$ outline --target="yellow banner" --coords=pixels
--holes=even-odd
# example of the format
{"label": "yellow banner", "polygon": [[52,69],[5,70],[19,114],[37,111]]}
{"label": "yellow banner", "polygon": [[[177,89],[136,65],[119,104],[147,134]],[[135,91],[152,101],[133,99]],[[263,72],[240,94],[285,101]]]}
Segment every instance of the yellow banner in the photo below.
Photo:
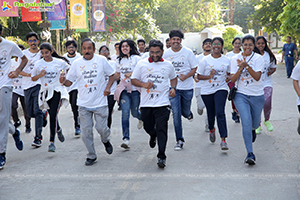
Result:
{"label": "yellow banner", "polygon": [[70,15],[71,25],[71,29],[83,29],[87,28],[87,13],[86,8],[87,4],[86,0],[70,0]]}

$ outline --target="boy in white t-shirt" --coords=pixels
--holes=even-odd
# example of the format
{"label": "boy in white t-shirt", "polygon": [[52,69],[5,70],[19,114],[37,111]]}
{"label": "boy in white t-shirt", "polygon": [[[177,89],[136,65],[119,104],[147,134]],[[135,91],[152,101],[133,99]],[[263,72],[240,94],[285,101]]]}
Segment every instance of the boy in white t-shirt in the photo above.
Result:
{"label": "boy in white t-shirt", "polygon": [[[105,147],[107,153],[110,154],[113,152],[113,148],[110,142],[110,130],[107,125],[108,111],[108,105],[106,96],[110,94],[110,88],[114,80],[114,75],[115,71],[109,64],[104,56],[95,55],[95,44],[91,39],[87,38],[81,42],[82,52],[83,56],[75,61],[73,63],[66,77],[65,78],[64,73],[61,74],[60,81],[64,86],[70,87],[74,81],[78,81],[78,95],[77,104],[79,107],[79,114],[81,125],[82,139],[88,151],[87,158],[85,164],[86,166],[94,164],[97,159],[96,150],[95,152],[93,137],[93,116],[95,119],[95,127],[98,132]],[[109,80],[107,84],[105,81],[105,75],[109,75]]]}
{"label": "boy in white t-shirt", "polygon": [[[80,137],[81,132],[80,127],[79,120],[79,116],[77,102],[78,90],[78,86],[77,82],[74,82],[71,87],[67,87],[67,90],[69,94],[69,101],[71,105],[73,115],[75,131],[75,137]],[[77,59],[81,57],[80,53],[77,52],[77,44],[75,40],[68,40],[65,45],[67,50],[67,53],[66,53],[62,56],[66,58],[69,60],[72,68],[72,63]]]}
{"label": "boy in white t-shirt", "polygon": [[[23,144],[20,139],[20,132],[16,130],[10,121],[11,111],[12,94],[13,88],[13,83],[12,79],[17,78],[20,73],[23,69],[28,61],[26,57],[21,50],[16,44],[1,37],[3,28],[0,23],[0,101],[0,145],[0,170],[3,169],[6,162],[6,150],[8,138],[9,131],[13,135],[17,146],[17,143],[23,148]],[[16,56],[21,58],[22,60],[19,66],[15,71],[11,71],[11,56]]]}
{"label": "boy in white t-shirt", "polygon": [[[152,39],[149,44],[150,50],[150,58],[139,61],[134,70],[131,79],[132,84],[138,87],[141,87],[141,101],[140,105],[141,109],[141,117],[145,131],[150,135],[150,139],[149,144],[151,148],[154,148],[156,144],[156,137],[158,144],[158,167],[164,168],[166,164],[166,157],[165,152],[167,141],[168,123],[170,111],[169,104],[169,96],[174,98],[176,91],[177,77],[174,68],[170,62],[162,59],[163,51],[163,43],[158,40]],[[169,85],[171,85],[171,89],[169,89]]]}
{"label": "boy in white t-shirt", "polygon": [[163,58],[167,60],[172,62],[174,68],[177,75],[178,81],[175,97],[170,97],[170,99],[173,115],[173,120],[175,129],[176,139],[177,142],[173,150],[180,150],[183,148],[184,140],[182,129],[181,115],[186,118],[191,122],[193,118],[193,114],[191,111],[191,103],[193,96],[193,89],[194,85],[193,80],[193,76],[196,72],[198,62],[193,52],[189,49],[181,45],[182,39],[184,38],[184,34],[179,30],[171,30],[169,34],[172,46],[164,53]]}

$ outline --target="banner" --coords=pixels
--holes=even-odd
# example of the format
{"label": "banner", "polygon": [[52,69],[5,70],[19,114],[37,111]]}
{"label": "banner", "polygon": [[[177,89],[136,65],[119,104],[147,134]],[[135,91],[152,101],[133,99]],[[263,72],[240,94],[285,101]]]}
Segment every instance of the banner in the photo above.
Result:
{"label": "banner", "polygon": [[[37,21],[41,21],[42,19],[41,20],[41,15],[40,11],[31,11],[34,10],[39,10],[40,7],[31,7],[27,8],[25,7],[21,7],[22,22],[28,22]],[[39,0],[32,0],[35,2],[30,1],[30,3],[39,3]],[[23,0],[19,0],[21,1],[19,2],[24,4],[24,1]],[[28,1],[29,0],[25,0],[26,4]]]}
{"label": "banner", "polygon": [[106,27],[105,12],[105,0],[92,0],[92,16],[93,32],[102,32],[106,31]]}
{"label": "banner", "polygon": [[51,24],[50,30],[61,30],[66,28],[65,25],[65,20],[57,20],[53,21],[49,21]]}
{"label": "banner", "polygon": [[73,29],[83,29],[87,28],[87,14],[86,7],[87,3],[86,0],[70,0],[70,18],[71,24],[70,28]]}
{"label": "banner", "polygon": [[18,11],[18,7],[14,6],[14,4],[15,0],[4,0],[1,6],[1,3],[0,6],[0,17],[18,17],[19,15]]}
{"label": "banner", "polygon": [[48,21],[61,20],[66,20],[66,11],[65,0],[46,0],[47,3],[53,3],[54,1],[55,5],[54,8],[54,12],[49,12],[45,13],[47,14],[47,19]]}
{"label": "banner", "polygon": [[86,28],[78,29],[74,30],[77,32],[89,32],[89,28],[88,15],[88,11],[86,14],[86,21],[87,27]]}

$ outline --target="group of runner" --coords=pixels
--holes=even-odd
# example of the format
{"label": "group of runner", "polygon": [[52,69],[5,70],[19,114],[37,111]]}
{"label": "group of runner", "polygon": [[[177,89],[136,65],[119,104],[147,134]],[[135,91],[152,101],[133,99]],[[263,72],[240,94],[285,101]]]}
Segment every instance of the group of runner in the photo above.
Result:
{"label": "group of runner", "polygon": [[[112,123],[112,113],[116,100],[122,113],[122,140],[121,147],[130,150],[130,133],[129,122],[130,114],[138,120],[137,127],[142,128],[149,134],[149,146],[153,148],[158,145],[157,166],[163,169],[166,165],[166,149],[168,134],[168,119],[172,110],[176,141],[174,150],[182,150],[185,140],[183,135],[182,116],[190,121],[194,118],[191,106],[194,90],[197,102],[197,113],[203,116],[203,109],[207,110],[205,129],[208,133],[210,142],[214,143],[216,139],[215,118],[220,136],[220,146],[222,151],[227,151],[229,147],[226,140],[228,136],[225,111],[225,107],[228,95],[228,87],[235,94],[232,103],[232,119],[237,123],[242,123],[244,141],[247,152],[245,163],[255,164],[255,157],[253,153],[252,144],[261,130],[261,113],[264,108],[264,123],[269,131],[273,130],[270,120],[272,93],[272,75],[276,69],[276,59],[268,46],[265,37],[255,37],[248,35],[242,38],[234,38],[232,42],[234,50],[223,55],[224,40],[219,37],[205,39],[202,45],[203,53],[197,56],[189,49],[182,45],[184,35],[182,31],[175,29],[170,31],[169,37],[166,41],[167,50],[161,41],[152,38],[147,47],[143,39],[138,40],[136,44],[132,39],[126,39],[115,44],[116,55],[110,56],[110,48],[103,45],[96,54],[95,42],[88,38],[81,41],[81,56],[77,51],[77,44],[75,40],[70,40],[66,42],[67,53],[62,56],[57,54],[51,44],[44,42],[39,47],[39,36],[34,32],[28,33],[26,37],[29,48],[22,51],[14,42],[8,41],[1,37],[0,46],[1,66],[0,96],[1,100],[0,119],[0,170],[7,163],[5,157],[8,132],[12,134],[18,149],[22,151],[23,145],[18,128],[21,124],[16,110],[19,97],[23,108],[26,125],[26,133],[31,133],[30,118],[35,118],[35,135],[32,146],[39,148],[42,144],[42,127],[47,126],[47,117],[49,113],[50,141],[48,152],[55,152],[55,135],[60,142],[64,142],[65,138],[58,121],[59,108],[63,105],[71,104],[74,121],[74,133],[75,137],[81,137],[88,151],[85,165],[93,165],[97,159],[93,138],[93,125],[101,137],[101,140],[108,154],[113,154],[113,147],[110,141],[110,130]],[[10,114],[14,122],[10,122]],[[17,57],[11,60],[12,55]]]}

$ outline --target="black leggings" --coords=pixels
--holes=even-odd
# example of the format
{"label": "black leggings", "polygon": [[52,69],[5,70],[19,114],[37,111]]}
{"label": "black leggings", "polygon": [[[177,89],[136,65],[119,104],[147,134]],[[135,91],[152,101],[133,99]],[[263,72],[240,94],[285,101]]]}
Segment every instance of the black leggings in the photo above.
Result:
{"label": "black leggings", "polygon": [[22,96],[16,93],[13,93],[12,98],[12,110],[11,114],[14,122],[15,123],[19,121],[20,121],[19,118],[17,110],[18,106],[18,99],[20,99],[21,105],[23,110],[24,116],[26,123],[26,128],[30,128],[31,127],[30,123],[30,119],[32,119],[27,115],[25,103],[25,99],[24,96]]}
{"label": "black leggings", "polygon": [[47,102],[50,108],[48,111],[48,112],[50,116],[50,142],[54,142],[56,132],[61,129],[60,128],[58,121],[58,116],[59,110],[61,106],[61,93],[59,92],[54,91],[52,98],[49,100]]}
{"label": "black leggings", "polygon": [[108,105],[109,112],[108,115],[107,125],[110,129],[111,128],[112,120],[112,114],[114,106],[116,101],[114,99],[114,95],[109,95],[108,97],[107,95]]}
{"label": "black leggings", "polygon": [[69,92],[69,102],[70,102],[73,114],[74,123],[74,127],[77,128],[77,127],[80,128],[79,119],[79,115],[77,103],[78,90],[73,90]]}

